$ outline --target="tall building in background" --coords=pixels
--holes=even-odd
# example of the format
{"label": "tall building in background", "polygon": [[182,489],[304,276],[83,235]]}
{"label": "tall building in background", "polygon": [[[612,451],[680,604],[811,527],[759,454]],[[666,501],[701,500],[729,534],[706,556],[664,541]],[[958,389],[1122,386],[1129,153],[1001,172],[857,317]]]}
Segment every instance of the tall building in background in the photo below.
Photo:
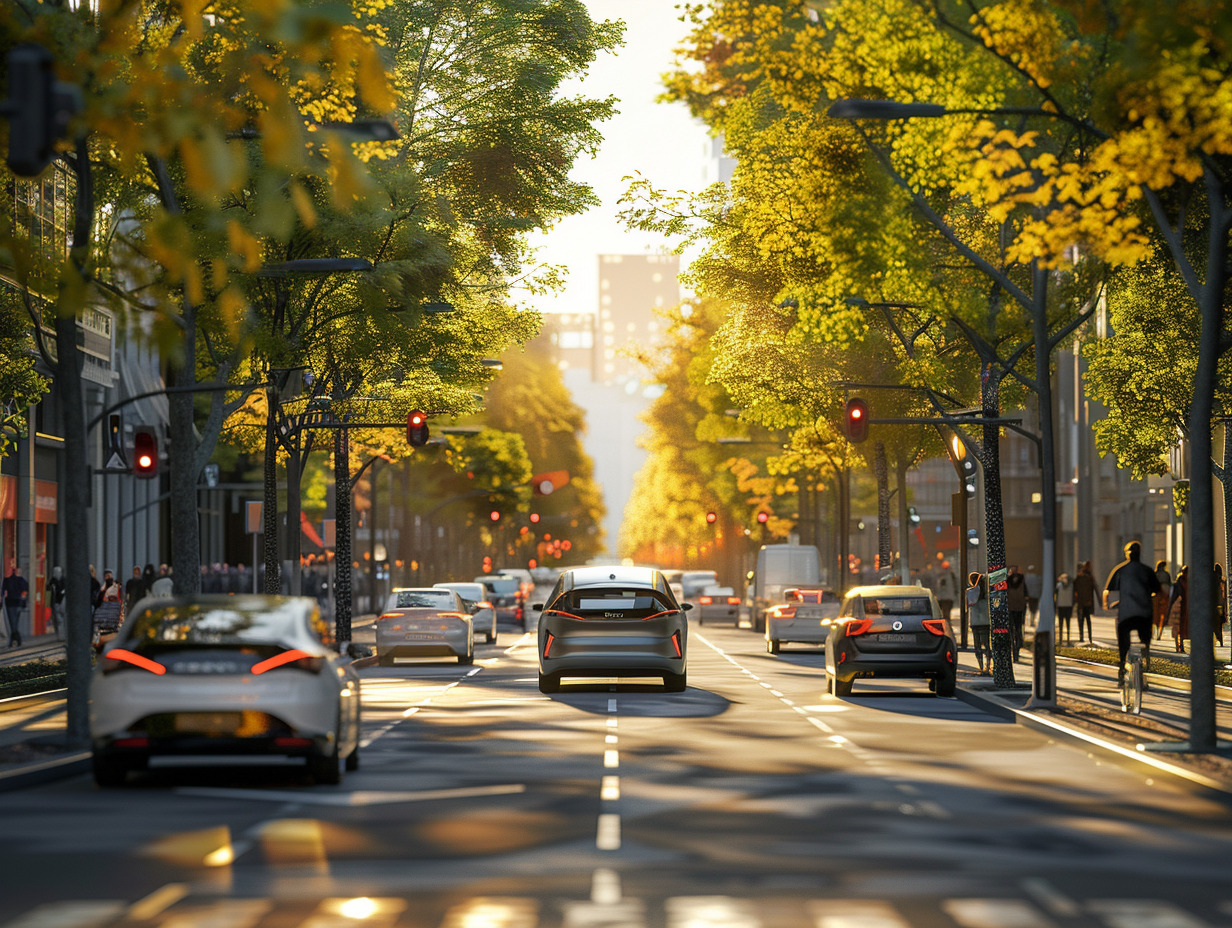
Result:
{"label": "tall building in background", "polygon": [[629,348],[650,346],[658,342],[664,324],[653,310],[674,306],[680,299],[678,255],[599,255],[599,309],[595,334],[595,357],[593,377],[597,382],[621,386],[644,379],[646,371],[629,353]]}

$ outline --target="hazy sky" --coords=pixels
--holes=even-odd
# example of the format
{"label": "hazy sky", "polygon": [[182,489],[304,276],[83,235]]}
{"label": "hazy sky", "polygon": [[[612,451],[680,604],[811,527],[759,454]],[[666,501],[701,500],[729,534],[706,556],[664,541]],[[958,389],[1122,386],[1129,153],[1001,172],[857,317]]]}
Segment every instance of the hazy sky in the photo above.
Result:
{"label": "hazy sky", "polygon": [[709,136],[701,123],[693,119],[683,105],[654,102],[661,90],[660,75],[671,68],[673,51],[688,31],[675,8],[675,0],[587,0],[593,19],[620,19],[626,23],[625,44],[616,53],[603,55],[592,67],[585,79],[567,88],[568,93],[583,92],[594,97],[617,96],[619,114],[599,126],[605,140],[596,158],[585,157],[576,164],[571,176],[590,184],[603,203],[584,214],[564,220],[549,234],[535,237],[540,261],[568,266],[567,288],[555,296],[533,299],[520,294],[519,301],[546,312],[594,312],[597,307],[597,255],[608,253],[637,254],[659,252],[667,244],[658,237],[626,231],[616,218],[618,200],[627,185],[620,179],[639,171],[661,188],[699,190],[707,183],[705,168],[709,153]]}

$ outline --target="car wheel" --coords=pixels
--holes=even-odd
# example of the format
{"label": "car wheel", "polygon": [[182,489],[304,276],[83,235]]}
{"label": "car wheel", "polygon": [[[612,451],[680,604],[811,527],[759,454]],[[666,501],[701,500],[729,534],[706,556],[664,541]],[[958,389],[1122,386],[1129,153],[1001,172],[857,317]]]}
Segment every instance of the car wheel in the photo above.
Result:
{"label": "car wheel", "polygon": [[561,680],[559,675],[553,674],[547,674],[539,673],[539,690],[543,693],[559,693],[561,686]]}
{"label": "car wheel", "polygon": [[337,740],[335,739],[332,749],[326,754],[310,754],[307,763],[308,773],[315,782],[322,785],[338,785],[342,779],[342,767]]}
{"label": "car wheel", "polygon": [[854,679],[845,680],[836,676],[833,679],[833,693],[835,696],[842,697],[850,696],[853,688]]}
{"label": "car wheel", "polygon": [[776,639],[768,639],[766,641],[767,652],[771,654],[776,654],[780,653],[780,641]]}
{"label": "car wheel", "polygon": [[665,690],[668,692],[684,692],[687,688],[687,672],[682,672],[678,674],[666,673],[663,677]]}
{"label": "car wheel", "polygon": [[937,696],[942,697],[954,697],[956,690],[956,674],[949,673],[934,680],[934,690]]}
{"label": "car wheel", "polygon": [[123,760],[105,752],[95,751],[92,756],[92,771],[94,780],[99,787],[106,788],[115,788],[123,786],[126,780],[129,769],[128,763]]}

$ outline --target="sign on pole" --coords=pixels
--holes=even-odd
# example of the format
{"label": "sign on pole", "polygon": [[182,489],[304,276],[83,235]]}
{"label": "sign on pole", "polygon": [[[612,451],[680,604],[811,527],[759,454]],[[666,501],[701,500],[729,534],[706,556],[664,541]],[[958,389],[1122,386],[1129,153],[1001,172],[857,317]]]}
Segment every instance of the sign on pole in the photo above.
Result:
{"label": "sign on pole", "polygon": [[246,524],[246,533],[251,534],[260,534],[263,530],[263,501],[259,500],[249,500],[245,502]]}

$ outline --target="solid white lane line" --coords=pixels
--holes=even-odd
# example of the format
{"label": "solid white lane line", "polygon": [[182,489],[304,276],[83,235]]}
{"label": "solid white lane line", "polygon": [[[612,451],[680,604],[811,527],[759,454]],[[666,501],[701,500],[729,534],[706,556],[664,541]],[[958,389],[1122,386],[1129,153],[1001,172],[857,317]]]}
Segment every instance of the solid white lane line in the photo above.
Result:
{"label": "solid white lane line", "polygon": [[616,850],[620,848],[621,842],[621,824],[619,814],[605,813],[598,816],[598,825],[596,835],[596,847],[600,850]]}
{"label": "solid white lane line", "polygon": [[598,905],[615,905],[621,901],[621,882],[617,872],[607,868],[597,868],[592,875],[591,902]]}
{"label": "solid white lane line", "polygon": [[620,777],[612,775],[607,775],[602,778],[601,784],[600,799],[603,801],[616,801],[620,799]]}

